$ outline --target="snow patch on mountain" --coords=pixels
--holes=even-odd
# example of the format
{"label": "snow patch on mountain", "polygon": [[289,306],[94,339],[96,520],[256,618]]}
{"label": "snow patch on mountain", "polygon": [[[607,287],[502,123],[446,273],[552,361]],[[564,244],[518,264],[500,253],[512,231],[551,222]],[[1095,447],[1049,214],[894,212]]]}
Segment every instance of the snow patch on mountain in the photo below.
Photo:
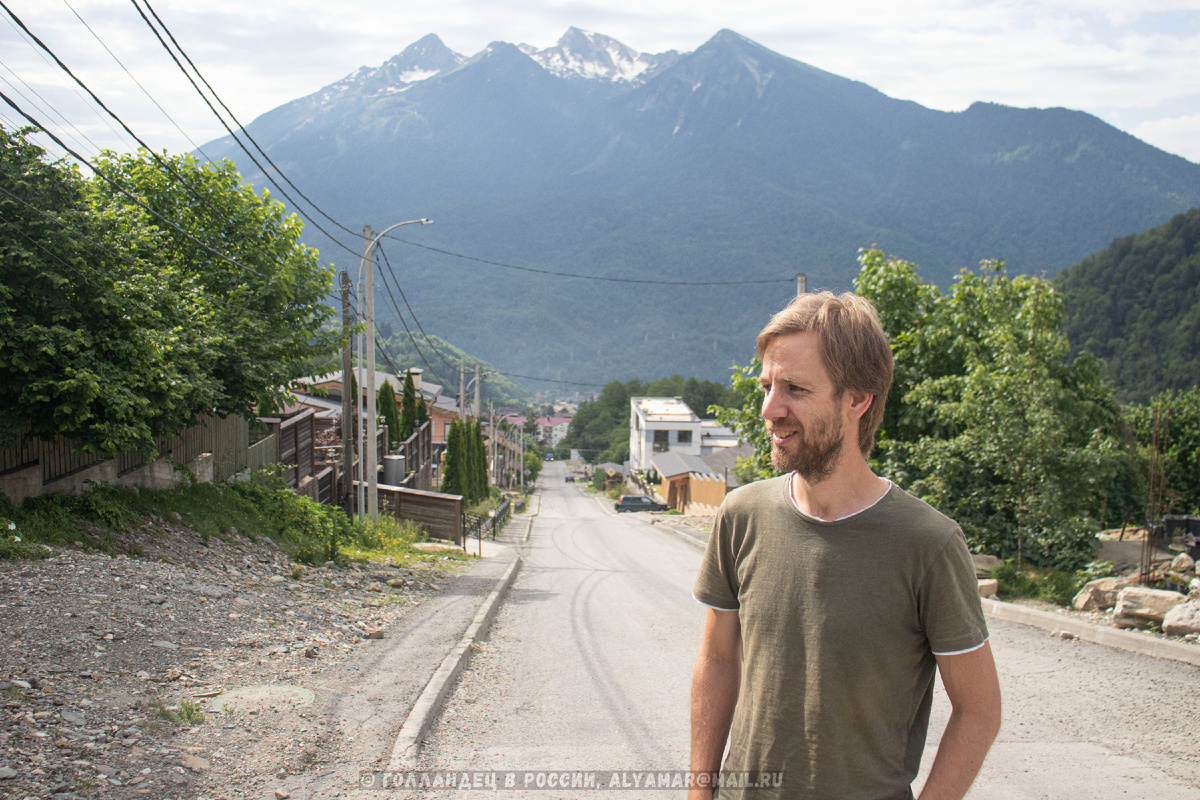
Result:
{"label": "snow patch on mountain", "polygon": [[548,71],[560,77],[637,84],[642,83],[654,74],[677,59],[678,53],[674,51],[658,54],[646,54],[640,53],[608,36],[571,27],[555,46],[540,50],[528,44],[517,45],[519,49]]}

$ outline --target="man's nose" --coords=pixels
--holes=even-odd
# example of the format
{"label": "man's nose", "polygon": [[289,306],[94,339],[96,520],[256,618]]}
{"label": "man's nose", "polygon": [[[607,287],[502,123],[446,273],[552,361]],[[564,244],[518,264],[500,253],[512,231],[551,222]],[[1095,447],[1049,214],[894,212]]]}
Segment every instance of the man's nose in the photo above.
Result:
{"label": "man's nose", "polygon": [[778,419],[786,415],[786,411],[774,392],[772,391],[767,391],[764,396],[761,412],[761,416],[765,419],[770,420]]}

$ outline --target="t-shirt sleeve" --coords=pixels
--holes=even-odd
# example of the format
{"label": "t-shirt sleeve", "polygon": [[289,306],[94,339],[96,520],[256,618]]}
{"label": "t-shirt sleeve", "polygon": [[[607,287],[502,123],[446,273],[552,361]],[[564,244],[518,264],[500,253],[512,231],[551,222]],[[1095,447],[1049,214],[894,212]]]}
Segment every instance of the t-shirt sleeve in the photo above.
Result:
{"label": "t-shirt sleeve", "polygon": [[693,596],[702,604],[719,609],[736,610],[741,606],[738,597],[738,584],[731,542],[732,538],[727,516],[722,508],[722,513],[718,513],[693,589]]}
{"label": "t-shirt sleeve", "polygon": [[988,639],[988,632],[979,597],[978,584],[965,538],[960,530],[956,530],[934,560],[919,589],[918,607],[921,624],[934,654],[956,653],[979,647]]}

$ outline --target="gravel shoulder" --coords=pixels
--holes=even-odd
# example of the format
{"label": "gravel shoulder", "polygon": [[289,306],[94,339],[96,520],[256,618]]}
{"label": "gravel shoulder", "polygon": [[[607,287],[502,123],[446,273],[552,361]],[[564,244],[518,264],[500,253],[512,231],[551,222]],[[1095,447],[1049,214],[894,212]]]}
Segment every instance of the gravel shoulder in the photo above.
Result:
{"label": "gravel shoulder", "polygon": [[63,550],[44,560],[0,563],[0,707],[0,796],[13,798],[270,797],[288,775],[317,769],[337,751],[347,734],[312,699],[323,687],[345,684],[370,663],[375,640],[433,594],[465,563],[431,552],[429,561],[408,568],[384,563],[316,568],[295,564],[269,541],[252,542],[238,535],[206,541],[179,520],[154,520],[123,537],[122,550],[140,553],[136,558]]}

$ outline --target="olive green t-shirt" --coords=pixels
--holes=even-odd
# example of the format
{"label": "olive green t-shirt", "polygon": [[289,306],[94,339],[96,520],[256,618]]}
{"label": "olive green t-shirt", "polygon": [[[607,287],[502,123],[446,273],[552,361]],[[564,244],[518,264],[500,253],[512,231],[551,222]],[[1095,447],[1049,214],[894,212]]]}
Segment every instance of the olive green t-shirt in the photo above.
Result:
{"label": "olive green t-shirt", "polygon": [[[789,476],[749,484],[732,492],[722,505],[694,588],[695,598],[712,607],[738,610],[742,640],[741,681],[724,772],[782,772],[782,789],[746,791],[744,796],[836,800],[891,800],[909,797],[925,743],[936,669],[934,654],[952,654],[980,647],[988,636],[966,540],[956,523],[894,485],[876,504],[849,517],[828,523],[803,514],[791,499]],[[741,789],[723,788],[719,798],[743,797]]]}

